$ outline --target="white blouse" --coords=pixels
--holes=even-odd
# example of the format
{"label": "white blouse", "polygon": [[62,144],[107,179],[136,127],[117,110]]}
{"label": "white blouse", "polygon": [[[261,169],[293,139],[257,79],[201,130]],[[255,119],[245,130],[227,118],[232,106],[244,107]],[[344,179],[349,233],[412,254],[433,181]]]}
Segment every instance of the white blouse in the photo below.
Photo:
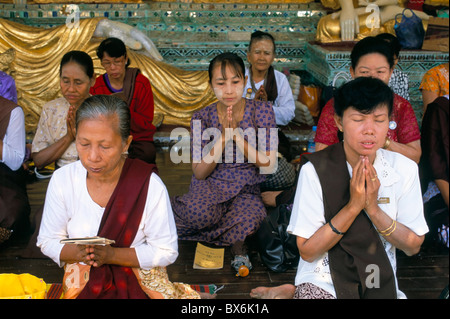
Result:
{"label": "white blouse", "polygon": [[[393,219],[407,227],[420,236],[428,233],[428,227],[424,217],[418,169],[417,164],[402,155],[397,153],[379,149],[376,154],[374,165],[381,184],[377,198],[389,198],[389,203],[379,203],[380,208]],[[288,232],[297,236],[308,239],[321,227],[326,224],[325,220],[322,191],[318,176],[312,163],[308,162],[302,167],[297,186],[290,223],[288,227]],[[328,260],[328,252],[320,257],[310,263],[300,258],[294,285],[308,282],[312,283],[337,297],[332,280]],[[380,235],[382,242],[395,274],[396,270],[396,260],[395,247]],[[403,292],[399,291],[397,282],[397,298],[406,298]],[[347,163],[350,175],[352,175],[352,167]]]}
{"label": "white blouse", "polygon": [[[295,116],[295,103],[290,85],[288,80],[285,74],[281,73],[280,71],[274,70],[277,86],[278,96],[273,105],[276,120],[276,124],[284,126],[289,124],[289,123]],[[244,87],[243,97],[246,97],[247,89],[252,88],[250,78],[250,73],[248,68],[246,68],[246,74],[245,74],[248,78],[245,88]],[[264,80],[254,84],[257,91],[264,84]],[[254,99],[256,92],[252,92],[250,99]]]}
{"label": "white blouse", "polygon": [[2,158],[0,158],[0,162],[2,162],[14,171],[18,170],[24,161],[26,149],[25,144],[26,140],[25,131],[25,126],[24,113],[21,107],[15,107],[11,112],[10,116],[10,120],[5,134],[3,140]]}
{"label": "white blouse", "polygon": [[[60,261],[60,254],[64,245],[60,243],[60,239],[97,236],[98,231],[105,208],[100,206],[92,200],[88,192],[86,181],[87,172],[79,160],[56,170],[50,180],[46,196],[44,210],[37,245],[43,253],[62,267],[64,263]],[[148,269],[158,266],[166,266],[174,262],[178,256],[178,247],[176,227],[167,189],[157,174],[152,174],[149,185],[146,203],[140,225],[131,247],[135,249],[141,268]]]}

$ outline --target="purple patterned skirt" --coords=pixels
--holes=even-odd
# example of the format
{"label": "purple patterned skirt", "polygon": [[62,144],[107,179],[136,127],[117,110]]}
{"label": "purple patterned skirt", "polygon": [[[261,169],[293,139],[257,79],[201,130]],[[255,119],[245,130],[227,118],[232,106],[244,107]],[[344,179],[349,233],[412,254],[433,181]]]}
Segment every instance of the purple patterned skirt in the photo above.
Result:
{"label": "purple patterned skirt", "polygon": [[202,241],[222,246],[228,246],[233,244],[238,241],[244,241],[247,236],[258,229],[263,220],[266,216],[266,210],[262,201],[260,191],[259,185],[245,185],[235,196],[223,201],[223,192],[217,189],[206,181],[203,181],[203,188],[198,185],[194,190],[191,184],[191,191],[184,195],[172,198],[171,202],[175,218],[179,238],[183,240],[189,240]]}

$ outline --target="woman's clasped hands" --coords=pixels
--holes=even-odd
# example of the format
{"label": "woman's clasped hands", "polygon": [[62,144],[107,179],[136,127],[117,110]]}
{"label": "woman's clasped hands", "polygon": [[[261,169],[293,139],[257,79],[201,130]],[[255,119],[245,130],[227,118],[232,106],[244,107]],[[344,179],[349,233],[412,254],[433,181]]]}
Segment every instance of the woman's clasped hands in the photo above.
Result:
{"label": "woman's clasped hands", "polygon": [[99,267],[105,264],[108,264],[113,254],[113,248],[109,245],[77,245],[79,252],[80,261],[88,265],[95,267]]}
{"label": "woman's clasped hands", "polygon": [[380,182],[378,178],[376,170],[370,162],[367,156],[360,156],[360,159],[353,170],[353,175],[350,182],[350,198],[349,205],[358,211],[365,210],[367,214],[371,215],[373,213],[379,208],[377,203],[378,195],[378,191],[380,187]]}
{"label": "woman's clasped hands", "polygon": [[66,134],[70,137],[71,141],[74,141],[75,140],[76,132],[76,126],[75,122],[76,114],[76,107],[72,105],[69,108],[67,115],[66,121],[67,127],[67,132]]}

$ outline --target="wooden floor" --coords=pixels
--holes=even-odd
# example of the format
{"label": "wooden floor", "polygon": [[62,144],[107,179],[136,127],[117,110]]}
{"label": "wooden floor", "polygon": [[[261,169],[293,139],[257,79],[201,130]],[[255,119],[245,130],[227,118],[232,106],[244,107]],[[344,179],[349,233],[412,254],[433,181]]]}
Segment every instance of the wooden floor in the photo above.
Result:
{"label": "wooden floor", "polygon": [[[197,270],[192,268],[196,243],[183,241],[179,245],[179,256],[176,262],[167,269],[172,282],[182,282],[192,284],[212,284],[225,287],[217,293],[217,299],[248,299],[250,290],[259,286],[273,286],[294,282],[295,270],[290,270],[284,273],[275,273],[268,270],[260,261],[256,249],[252,249],[250,255],[254,268],[247,277],[236,277],[234,270],[230,266],[231,258],[229,250],[225,249],[225,260],[223,269],[217,270]],[[399,253],[398,262],[398,274],[399,286],[406,294],[409,299],[437,299],[443,289],[449,282],[449,275],[448,250],[439,252],[428,250],[410,258]],[[26,246],[29,237],[21,237],[10,241],[0,246],[0,273],[29,273],[41,278],[48,283],[54,283],[61,282],[63,273],[51,259],[25,259],[20,257],[21,253]],[[157,156],[157,163],[160,175],[168,190],[170,196],[182,194],[187,192],[192,172],[190,164],[175,164],[170,160],[168,151],[160,151]],[[48,180],[39,180],[28,185],[28,194],[33,213],[43,202]]]}

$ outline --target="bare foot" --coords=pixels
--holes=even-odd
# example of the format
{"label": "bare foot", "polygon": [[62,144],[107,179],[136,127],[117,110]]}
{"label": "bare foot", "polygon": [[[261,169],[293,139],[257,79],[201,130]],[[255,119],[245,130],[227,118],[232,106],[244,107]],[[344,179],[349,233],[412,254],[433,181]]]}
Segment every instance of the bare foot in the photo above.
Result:
{"label": "bare foot", "polygon": [[203,292],[198,292],[202,300],[203,299],[215,299],[217,295],[216,294],[212,294]]}
{"label": "bare foot", "polygon": [[294,295],[295,291],[295,286],[288,284],[287,284],[275,287],[258,287],[254,289],[251,290],[250,295],[252,298],[259,299],[292,299]]}

